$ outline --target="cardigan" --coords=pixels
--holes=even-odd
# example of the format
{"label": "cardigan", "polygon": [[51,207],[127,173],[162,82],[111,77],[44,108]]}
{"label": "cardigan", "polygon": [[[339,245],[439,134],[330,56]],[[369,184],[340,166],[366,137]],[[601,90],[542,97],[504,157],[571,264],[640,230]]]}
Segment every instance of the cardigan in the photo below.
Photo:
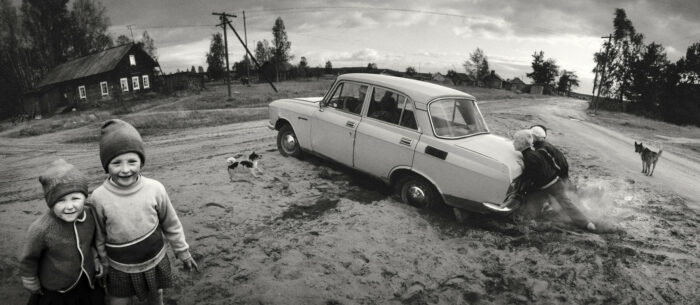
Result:
{"label": "cardigan", "polygon": [[75,287],[84,273],[87,278],[92,289],[95,270],[95,263],[96,255],[92,248],[96,230],[93,211],[90,206],[86,205],[82,216],[73,222],[67,222],[60,219],[51,211],[49,211],[33,222],[29,227],[25,242],[19,257],[21,277],[26,286],[34,286],[38,288],[38,284],[47,289],[64,293]]}
{"label": "cardigan", "polygon": [[97,250],[103,262],[107,262],[109,266],[126,273],[134,273],[143,272],[155,267],[166,255],[164,235],[178,257],[182,260],[191,257],[182,226],[180,221],[164,187],[160,182],[140,175],[133,185],[126,187],[121,187],[108,179],[91,194],[90,201],[95,206],[98,226]]}

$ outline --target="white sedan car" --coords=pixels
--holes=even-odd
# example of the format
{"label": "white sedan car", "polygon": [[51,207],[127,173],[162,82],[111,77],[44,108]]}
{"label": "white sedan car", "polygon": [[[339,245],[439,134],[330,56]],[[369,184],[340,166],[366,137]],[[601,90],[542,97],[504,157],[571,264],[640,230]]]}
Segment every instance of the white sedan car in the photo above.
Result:
{"label": "white sedan car", "polygon": [[522,155],[515,151],[510,140],[490,133],[473,96],[457,90],[422,81],[376,74],[346,74],[338,77],[324,97],[284,99],[273,101],[269,106],[269,127],[278,131],[277,146],[281,155],[297,157],[306,152],[322,156],[381,179],[394,188],[405,202],[420,207],[432,207],[444,203],[454,208],[456,216],[460,219],[462,211],[507,213],[518,204],[511,205],[517,179],[522,173]]}

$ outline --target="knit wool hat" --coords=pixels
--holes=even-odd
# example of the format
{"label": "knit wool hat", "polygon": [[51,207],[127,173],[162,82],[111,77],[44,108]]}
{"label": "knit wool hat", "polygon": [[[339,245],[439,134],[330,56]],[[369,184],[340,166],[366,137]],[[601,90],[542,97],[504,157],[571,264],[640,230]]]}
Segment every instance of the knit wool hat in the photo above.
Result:
{"label": "knit wool hat", "polygon": [[60,198],[68,194],[76,192],[82,192],[87,198],[88,192],[88,181],[85,175],[63,159],[59,159],[52,162],[50,166],[39,178],[39,180],[42,185],[44,192],[44,196],[47,204],[51,209]]}
{"label": "knit wool hat", "polygon": [[145,162],[145,153],[142,139],[138,131],[130,124],[124,121],[117,119],[112,119],[105,122],[101,128],[100,145],[100,159],[105,172],[108,173],[108,165],[111,160],[124,153],[133,152],[138,154],[141,160],[141,167]]}

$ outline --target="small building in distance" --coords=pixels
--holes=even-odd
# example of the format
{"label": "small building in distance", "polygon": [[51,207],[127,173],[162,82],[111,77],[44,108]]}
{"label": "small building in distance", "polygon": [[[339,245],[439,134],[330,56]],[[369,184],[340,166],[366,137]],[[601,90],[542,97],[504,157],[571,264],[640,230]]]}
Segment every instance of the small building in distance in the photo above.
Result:
{"label": "small building in distance", "polygon": [[131,99],[154,89],[153,84],[155,74],[154,70],[159,64],[137,44],[127,44],[115,47],[74,59],[54,67],[43,77],[32,91],[25,94],[25,111],[34,115],[53,113],[65,107],[78,108],[85,105],[93,106],[119,99],[126,100]]}

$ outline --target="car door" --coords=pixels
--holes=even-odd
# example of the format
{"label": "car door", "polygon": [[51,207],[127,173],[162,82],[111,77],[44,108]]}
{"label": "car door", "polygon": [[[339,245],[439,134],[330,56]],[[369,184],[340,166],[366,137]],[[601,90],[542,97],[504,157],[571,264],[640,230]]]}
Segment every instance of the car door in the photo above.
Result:
{"label": "car door", "polygon": [[413,113],[413,103],[404,95],[392,90],[374,87],[370,98],[367,112],[356,132],[354,162],[355,168],[379,177],[387,178],[392,169],[398,167],[411,167],[415,148],[419,140],[420,136]]}
{"label": "car door", "polygon": [[335,88],[333,92],[327,100],[322,101],[323,105],[314,115],[312,123],[312,132],[311,140],[312,150],[336,161],[349,166],[353,166],[353,149],[355,138],[355,132],[361,120],[361,113],[366,97],[366,93],[368,89],[367,85],[351,82],[340,82]]}

